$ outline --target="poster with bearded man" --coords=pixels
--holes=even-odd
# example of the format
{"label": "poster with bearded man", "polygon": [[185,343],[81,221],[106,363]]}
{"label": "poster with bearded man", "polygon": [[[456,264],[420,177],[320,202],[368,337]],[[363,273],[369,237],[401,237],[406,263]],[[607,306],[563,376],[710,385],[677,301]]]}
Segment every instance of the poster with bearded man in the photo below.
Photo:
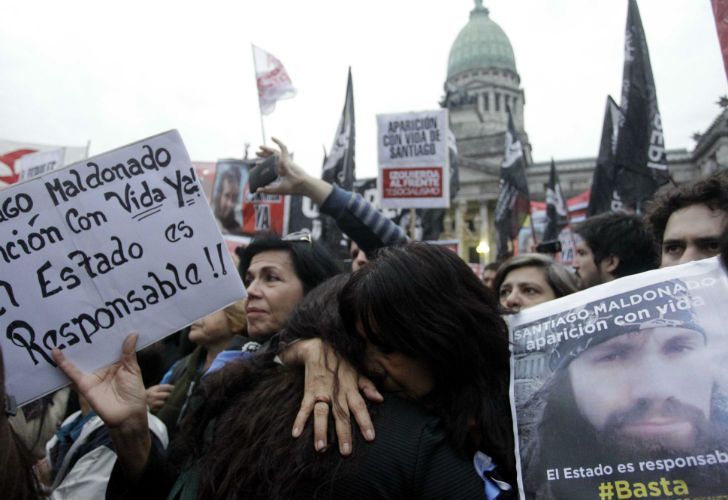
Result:
{"label": "poster with bearded man", "polygon": [[521,498],[532,499],[722,498],[728,493],[728,278],[717,257],[627,277],[527,309],[509,319],[512,347],[511,401],[514,414]]}

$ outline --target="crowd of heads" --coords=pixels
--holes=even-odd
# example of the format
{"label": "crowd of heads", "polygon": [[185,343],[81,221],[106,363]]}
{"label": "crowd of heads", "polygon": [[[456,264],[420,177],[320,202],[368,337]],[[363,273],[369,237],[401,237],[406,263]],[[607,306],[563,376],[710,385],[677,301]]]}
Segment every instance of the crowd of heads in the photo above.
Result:
{"label": "crowd of heads", "polygon": [[[238,255],[247,298],[197,321],[190,330],[190,341],[220,350],[235,336],[243,334],[264,344],[285,345],[300,339],[318,338],[383,390],[414,402],[441,418],[451,446],[464,456],[485,449],[511,484],[515,483],[515,448],[509,396],[510,362],[508,331],[504,316],[622,277],[723,253],[723,261],[728,263],[728,172],[721,172],[682,186],[664,188],[650,203],[645,216],[613,212],[593,217],[577,226],[573,270],[545,254],[525,253],[485,266],[480,277],[451,250],[420,243],[382,248],[368,255],[352,242],[350,248],[352,274],[345,274],[330,253],[307,234],[257,236]],[[544,450],[558,448],[573,464],[594,445],[613,453],[649,454],[660,447],[687,452],[726,432],[712,427],[711,416],[717,414],[715,381],[698,368],[706,364],[707,336],[688,311],[678,311],[671,316],[626,326],[600,338],[599,342],[566,341],[554,349],[548,362],[552,375],[530,402],[541,422],[530,438],[526,467],[538,471]],[[304,382],[301,369],[277,369],[272,348],[249,363],[233,364],[209,376],[204,385],[205,404],[196,406],[185,419],[186,430],[172,447],[181,457],[195,457],[205,472],[200,478],[200,496],[231,498],[241,491],[284,497],[295,491],[301,478],[319,478],[337,464],[338,455],[313,458],[308,440],[290,441],[288,428],[297,413]],[[32,498],[37,487],[22,446],[17,444],[4,412],[0,417],[0,466],[24,480],[4,485],[6,474],[0,474],[0,489],[15,498]],[[222,221],[230,211],[223,175],[215,211]],[[555,431],[567,421],[579,441],[571,444]],[[668,416],[687,424],[667,433],[658,420]],[[293,456],[298,469],[285,471]],[[276,474],[285,479],[272,484],[269,478]],[[209,424],[218,430],[209,441]],[[237,439],[247,442],[245,446],[231,446]],[[6,401],[1,378],[0,399]],[[310,425],[303,435],[312,436]]]}

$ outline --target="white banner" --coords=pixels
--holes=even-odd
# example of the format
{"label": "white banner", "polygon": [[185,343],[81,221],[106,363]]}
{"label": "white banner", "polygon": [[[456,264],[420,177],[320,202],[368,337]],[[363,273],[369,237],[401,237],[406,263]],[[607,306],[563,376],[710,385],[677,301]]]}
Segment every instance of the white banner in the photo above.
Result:
{"label": "white banner", "polygon": [[52,150],[39,152],[26,155],[19,158],[15,163],[15,170],[19,177],[19,181],[25,181],[37,177],[54,170],[61,168],[64,164],[65,151],[63,147]]}
{"label": "white banner", "polygon": [[728,278],[717,257],[633,275],[527,309],[510,319],[512,348],[511,393],[517,436],[517,452],[521,497],[529,499],[600,498],[717,498],[725,494],[728,483],[728,321]]}
{"label": "white banner", "polygon": [[377,115],[378,131],[378,143],[379,187],[380,203],[383,208],[448,208],[450,204],[450,192],[449,156],[447,147],[448,121],[447,110]]}
{"label": "white banner", "polygon": [[0,139],[0,188],[18,181],[19,177],[15,163],[26,155],[63,148],[64,150],[64,160],[66,165],[80,161],[87,157],[88,151],[88,146],[74,147],[76,146],[63,146],[22,142]]}
{"label": "white banner", "polygon": [[50,352],[57,347],[84,371],[90,372],[118,359],[123,339],[132,331],[140,332],[139,349],[244,296],[243,285],[227,251],[181,139],[177,131],[170,131],[92,158],[0,192],[0,222],[4,236],[0,244],[0,340],[5,361],[7,390],[22,404],[68,384],[54,363]]}

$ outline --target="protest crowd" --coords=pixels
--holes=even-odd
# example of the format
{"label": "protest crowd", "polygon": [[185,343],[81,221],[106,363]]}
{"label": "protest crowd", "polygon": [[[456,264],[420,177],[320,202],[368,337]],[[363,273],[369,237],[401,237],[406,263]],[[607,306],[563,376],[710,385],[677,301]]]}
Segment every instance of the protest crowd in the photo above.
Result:
{"label": "protest crowd", "polygon": [[[618,152],[607,197],[619,194],[620,207],[593,197],[588,218],[575,224],[559,218],[558,196],[547,196],[547,225],[541,240],[519,249],[514,243],[529,207],[524,157],[508,110],[509,126],[495,223],[498,234],[498,257],[475,270],[448,247],[417,240],[414,220],[399,226],[353,189],[353,145],[331,151],[321,178],[307,174],[281,140],[261,146],[248,171],[219,169],[204,221],[217,240],[205,241],[204,256],[214,277],[244,289],[244,299],[216,299],[216,288],[203,289],[202,269],[166,264],[167,275],[149,273],[145,302],[130,293],[90,319],[79,316],[41,338],[18,320],[0,352],[0,497],[11,499],[158,499],[421,498],[425,499],[618,498],[604,494],[606,487],[663,498],[697,493],[728,495],[728,376],[713,367],[715,356],[728,361],[728,342],[699,314],[726,309],[725,287],[712,295],[704,290],[724,285],[728,263],[728,169],[719,169],[678,185],[660,168],[635,173],[633,167],[647,158],[647,151]],[[141,308],[186,318],[184,297],[198,293],[211,294],[209,313],[147,343],[141,331],[125,331],[114,362],[92,372],[76,360],[72,346],[101,336],[102,313],[118,302],[115,329]],[[319,208],[322,231],[248,231],[239,202],[247,188],[256,196],[301,198]],[[68,379],[70,386],[37,394],[18,405],[9,387],[8,360],[19,353]],[[163,176],[184,209],[184,196],[196,194],[196,179],[171,176],[176,154],[170,147],[164,164],[137,174]],[[442,114],[408,120],[397,116],[388,121],[389,131],[440,128]],[[153,253],[162,269],[166,252],[131,244],[137,255],[113,262],[117,268]],[[84,194],[55,178],[54,207]],[[76,274],[85,280],[119,271],[111,267],[88,271],[91,257],[85,254]],[[575,250],[572,261],[562,261],[560,237],[568,226]],[[254,166],[274,164],[274,175],[252,188]],[[658,473],[654,479],[604,482],[616,473]],[[424,155],[451,153],[445,137],[420,149]],[[62,293],[62,287],[41,270],[44,297]],[[686,275],[698,261],[713,262],[718,274]],[[222,235],[247,238],[225,256]],[[71,322],[90,331],[83,339],[67,340]],[[12,286],[0,277],[0,289],[17,308]],[[149,189],[149,198],[166,204],[163,192]],[[552,162],[550,192],[560,189]],[[109,196],[123,208],[134,204],[116,194]],[[164,300],[176,301],[174,307],[152,309]],[[169,226],[180,235],[191,229],[181,224]],[[73,289],[70,267],[62,286]],[[439,178],[431,168],[421,178]],[[400,170],[391,179],[407,178]],[[443,199],[456,194],[442,189]]]}

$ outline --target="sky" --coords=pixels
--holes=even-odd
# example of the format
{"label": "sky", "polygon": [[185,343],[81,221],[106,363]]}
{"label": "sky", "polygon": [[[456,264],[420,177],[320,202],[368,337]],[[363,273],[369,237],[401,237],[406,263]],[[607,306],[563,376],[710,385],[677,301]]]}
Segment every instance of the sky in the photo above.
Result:
{"label": "sky", "polygon": [[[246,143],[251,143],[251,155],[263,140],[251,50],[251,42],[273,54],[284,64],[298,92],[294,98],[279,102],[274,112],[263,118],[266,135],[281,138],[308,172],[319,176],[324,147],[330,149],[343,106],[348,66],[352,68],[356,122],[357,178],[376,176],[376,114],[436,109],[443,92],[449,50],[475,4],[472,0],[345,0],[129,1],[121,2],[29,0],[4,4],[0,35],[0,139],[80,147],[90,141],[90,154],[97,154],[170,129],[178,128],[193,160],[206,161],[242,156]],[[619,103],[627,0],[484,0],[485,7],[511,40],[525,98],[525,125],[536,161],[591,157],[597,154],[607,93]],[[638,0],[648,42],[667,148],[693,148],[692,134],[706,130],[720,111],[715,101],[728,90],[709,0]]]}

